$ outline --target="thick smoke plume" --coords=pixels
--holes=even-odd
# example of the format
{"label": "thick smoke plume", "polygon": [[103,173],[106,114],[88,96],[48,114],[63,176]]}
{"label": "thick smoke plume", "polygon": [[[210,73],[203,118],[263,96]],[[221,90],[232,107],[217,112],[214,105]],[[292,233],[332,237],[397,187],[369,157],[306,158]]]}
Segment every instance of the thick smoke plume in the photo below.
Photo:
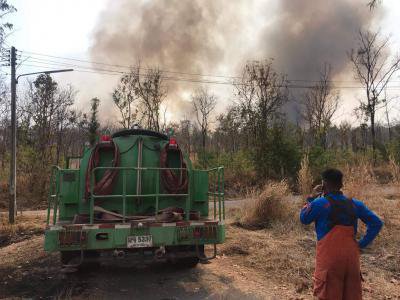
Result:
{"label": "thick smoke plume", "polygon": [[349,61],[346,54],[355,44],[355,40],[358,31],[369,26],[374,16],[368,8],[366,1],[342,0],[331,1],[287,0],[280,0],[279,11],[275,20],[264,29],[260,36],[260,48],[265,50],[275,58],[277,63],[290,78],[310,79],[315,78],[316,72],[325,62],[332,65],[336,73],[341,73],[346,67]]}
{"label": "thick smoke plume", "polygon": [[[374,18],[379,12],[372,13],[367,6],[367,1],[359,0],[314,1],[304,0],[280,0],[276,19],[261,30],[259,48],[263,51],[260,55],[265,51],[273,57],[280,71],[288,75],[289,79],[306,81],[294,81],[295,84],[308,86],[313,84],[310,80],[318,80],[320,71],[324,64],[330,64],[332,68],[332,79],[340,77],[351,81],[354,77],[350,74],[345,74],[351,70],[347,53],[356,46],[357,31],[371,27]],[[304,90],[291,89],[292,101],[285,109],[292,121],[298,121],[299,101]]]}
{"label": "thick smoke plume", "polygon": [[[318,69],[325,63],[331,63],[335,75],[343,73],[348,63],[347,53],[353,46],[357,31],[370,25],[373,14],[369,10],[364,0],[313,1],[309,0],[229,1],[204,0],[200,1],[187,0],[151,1],[111,0],[106,11],[102,13],[94,33],[91,54],[94,59],[122,65],[134,65],[139,59],[144,66],[158,66],[162,69],[191,73],[205,73],[210,74],[222,72],[233,76],[247,60],[274,58],[279,71],[287,74],[291,79],[318,79]],[[169,83],[169,93],[174,99],[174,108],[185,109],[179,98],[184,90],[189,94],[197,85],[181,82]],[[220,86],[212,85],[208,87],[217,93]],[[230,98],[230,94],[225,91],[226,98]]]}
{"label": "thick smoke plume", "polygon": [[123,0],[121,1],[110,1],[110,9],[104,13],[95,35],[95,43],[92,50],[93,56],[102,56],[110,61],[133,62],[137,59],[141,59],[145,63],[162,65],[176,70],[199,71],[204,67],[211,67],[223,59],[225,45],[219,45],[221,36],[216,33],[224,7],[220,1],[184,1],[180,0],[164,1],[137,1]]}
{"label": "thick smoke plume", "polygon": [[[91,55],[93,59],[121,65],[135,65],[139,60],[143,67],[159,67],[164,70],[170,70],[189,73],[219,72],[219,66],[226,73],[225,63],[230,51],[237,56],[229,62],[227,70],[229,75],[232,65],[238,62],[240,52],[238,45],[233,43],[242,37],[244,26],[242,21],[247,13],[247,0],[235,1],[234,5],[228,2],[209,0],[200,1],[182,0],[158,1],[140,1],[122,0],[120,1],[109,1],[108,9],[101,15],[93,36],[93,44],[91,48]],[[181,111],[177,118],[190,114],[192,109],[187,101],[183,101],[182,97],[186,94],[186,98],[199,85],[180,81],[168,81],[169,106],[168,110],[174,112]],[[167,76],[183,76],[178,74],[168,73]],[[208,88],[213,89],[215,85]]]}

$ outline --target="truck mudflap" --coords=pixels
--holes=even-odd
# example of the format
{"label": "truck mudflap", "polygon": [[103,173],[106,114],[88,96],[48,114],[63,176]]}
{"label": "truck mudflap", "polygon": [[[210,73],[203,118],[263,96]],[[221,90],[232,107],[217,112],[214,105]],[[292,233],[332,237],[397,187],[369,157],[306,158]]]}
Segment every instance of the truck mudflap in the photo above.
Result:
{"label": "truck mudflap", "polygon": [[50,252],[56,251],[97,250],[128,249],[136,249],[157,248],[169,246],[191,245],[195,245],[200,260],[208,260],[216,257],[216,245],[213,255],[210,257],[200,256],[198,248],[203,245],[209,244],[214,245],[222,243],[225,238],[225,230],[224,223],[220,221],[179,221],[181,222],[163,223],[143,223],[139,222],[125,223],[79,224],[71,224],[53,225],[48,227],[45,233],[45,250]]}

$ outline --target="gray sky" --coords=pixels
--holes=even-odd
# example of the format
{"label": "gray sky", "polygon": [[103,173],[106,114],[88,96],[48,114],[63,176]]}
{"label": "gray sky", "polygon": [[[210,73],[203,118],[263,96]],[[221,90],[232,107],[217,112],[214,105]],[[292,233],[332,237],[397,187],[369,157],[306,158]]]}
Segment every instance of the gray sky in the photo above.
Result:
{"label": "gray sky", "polygon": [[[19,50],[51,55],[56,56],[90,60],[88,50],[90,46],[95,25],[100,21],[100,13],[107,8],[108,0],[9,0],[19,10],[9,19],[14,25],[14,31],[6,41],[8,45],[13,45]],[[100,75],[92,73],[74,73],[53,75],[62,85],[70,83],[79,91],[77,98],[77,106],[81,108],[87,106],[89,100],[93,97],[100,96],[104,102],[111,103],[112,87],[119,78],[115,76]],[[385,14],[382,23],[378,25],[384,33],[392,37],[393,52],[397,52],[400,47],[400,29],[399,25],[400,15],[400,0],[384,0]],[[344,103],[337,115],[337,120],[352,119],[351,112],[356,103],[353,99],[360,97],[359,91],[343,91],[342,95]],[[32,72],[42,69],[40,62],[28,58],[29,52],[21,60],[25,60],[24,65],[18,68],[18,73]],[[232,88],[224,86],[209,86],[221,98],[226,98]],[[112,120],[116,117],[115,111],[110,111],[109,106],[104,105],[101,113],[103,121]],[[391,111],[393,118],[398,118],[400,114],[398,106],[395,102]],[[226,103],[222,102],[218,105],[221,112]],[[105,76],[108,84],[103,84]],[[257,25],[257,20],[253,20],[253,24]],[[169,112],[169,116],[171,119],[173,112]],[[8,71],[4,66],[2,71]],[[190,94],[182,96],[189,98]],[[227,73],[223,75],[236,75]]]}

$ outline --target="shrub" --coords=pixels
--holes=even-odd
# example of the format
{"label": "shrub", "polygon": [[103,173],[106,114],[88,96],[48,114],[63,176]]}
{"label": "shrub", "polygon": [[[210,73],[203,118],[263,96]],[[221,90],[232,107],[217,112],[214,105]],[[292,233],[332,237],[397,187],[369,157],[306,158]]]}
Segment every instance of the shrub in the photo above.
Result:
{"label": "shrub", "polygon": [[280,126],[277,125],[268,129],[265,138],[258,138],[254,147],[253,156],[253,162],[258,176],[262,179],[272,179],[279,180],[285,178],[295,179],[300,165],[301,153],[299,145],[290,133]]}
{"label": "shrub", "polygon": [[310,149],[309,154],[309,158],[310,166],[312,170],[312,173],[314,177],[318,177],[322,171],[328,167],[335,167],[337,164],[337,158],[333,150],[326,150],[319,146],[315,146]]}
{"label": "shrub", "polygon": [[284,181],[267,183],[259,194],[247,200],[246,201],[243,207],[241,216],[239,222],[240,225],[247,228],[265,228],[277,222],[285,221],[291,218],[293,214],[293,207],[287,198],[290,194],[289,188],[285,179]]}
{"label": "shrub", "polygon": [[243,151],[242,150],[234,153],[225,153],[221,155],[218,160],[218,165],[223,165],[225,168],[225,176],[226,186],[229,186],[235,190],[254,185],[256,179],[255,172],[255,168],[249,152]]}
{"label": "shrub", "polygon": [[217,158],[216,153],[209,151],[204,152],[200,151],[197,154],[196,158],[193,163],[193,165],[195,168],[202,169],[209,167],[215,167]]}
{"label": "shrub", "polygon": [[[207,168],[212,168],[218,166],[224,166],[224,177],[226,189],[237,192],[256,184],[257,179],[253,162],[250,152],[242,150],[234,152],[223,152],[219,154],[212,152],[206,152],[206,154],[201,157],[207,157],[207,163],[205,167],[200,160],[202,159],[199,154],[197,161],[194,159],[193,166],[200,169]],[[211,182],[215,181],[215,178],[211,178]]]}
{"label": "shrub", "polygon": [[388,148],[389,156],[391,156],[398,164],[400,161],[400,139],[395,139],[388,144]]}

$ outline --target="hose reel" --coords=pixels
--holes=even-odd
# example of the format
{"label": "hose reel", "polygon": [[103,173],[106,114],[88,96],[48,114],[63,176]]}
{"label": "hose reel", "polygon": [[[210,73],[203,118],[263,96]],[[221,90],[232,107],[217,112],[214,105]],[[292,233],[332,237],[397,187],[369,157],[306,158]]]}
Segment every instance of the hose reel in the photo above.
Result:
{"label": "hose reel", "polygon": [[181,150],[177,144],[173,144],[167,143],[160,151],[160,168],[170,168],[168,161],[168,155],[172,152],[179,152],[180,167],[181,169],[176,172],[178,170],[173,170],[165,169],[161,170],[161,178],[163,186],[167,192],[173,194],[186,193],[188,188],[188,182],[187,165],[184,160],[183,155]]}
{"label": "hose reel", "polygon": [[[101,153],[104,152],[113,152],[112,167],[118,167],[120,163],[120,153],[118,147],[112,140],[108,141],[97,143],[92,152],[90,156],[88,165],[86,173],[85,188],[85,199],[88,199],[90,197],[91,189],[90,190],[91,182],[91,177],[93,169],[99,166]],[[101,179],[97,183],[95,178],[93,179],[94,183],[94,187],[93,192],[96,195],[107,195],[112,194],[113,186],[118,174],[118,169],[106,169]]]}

